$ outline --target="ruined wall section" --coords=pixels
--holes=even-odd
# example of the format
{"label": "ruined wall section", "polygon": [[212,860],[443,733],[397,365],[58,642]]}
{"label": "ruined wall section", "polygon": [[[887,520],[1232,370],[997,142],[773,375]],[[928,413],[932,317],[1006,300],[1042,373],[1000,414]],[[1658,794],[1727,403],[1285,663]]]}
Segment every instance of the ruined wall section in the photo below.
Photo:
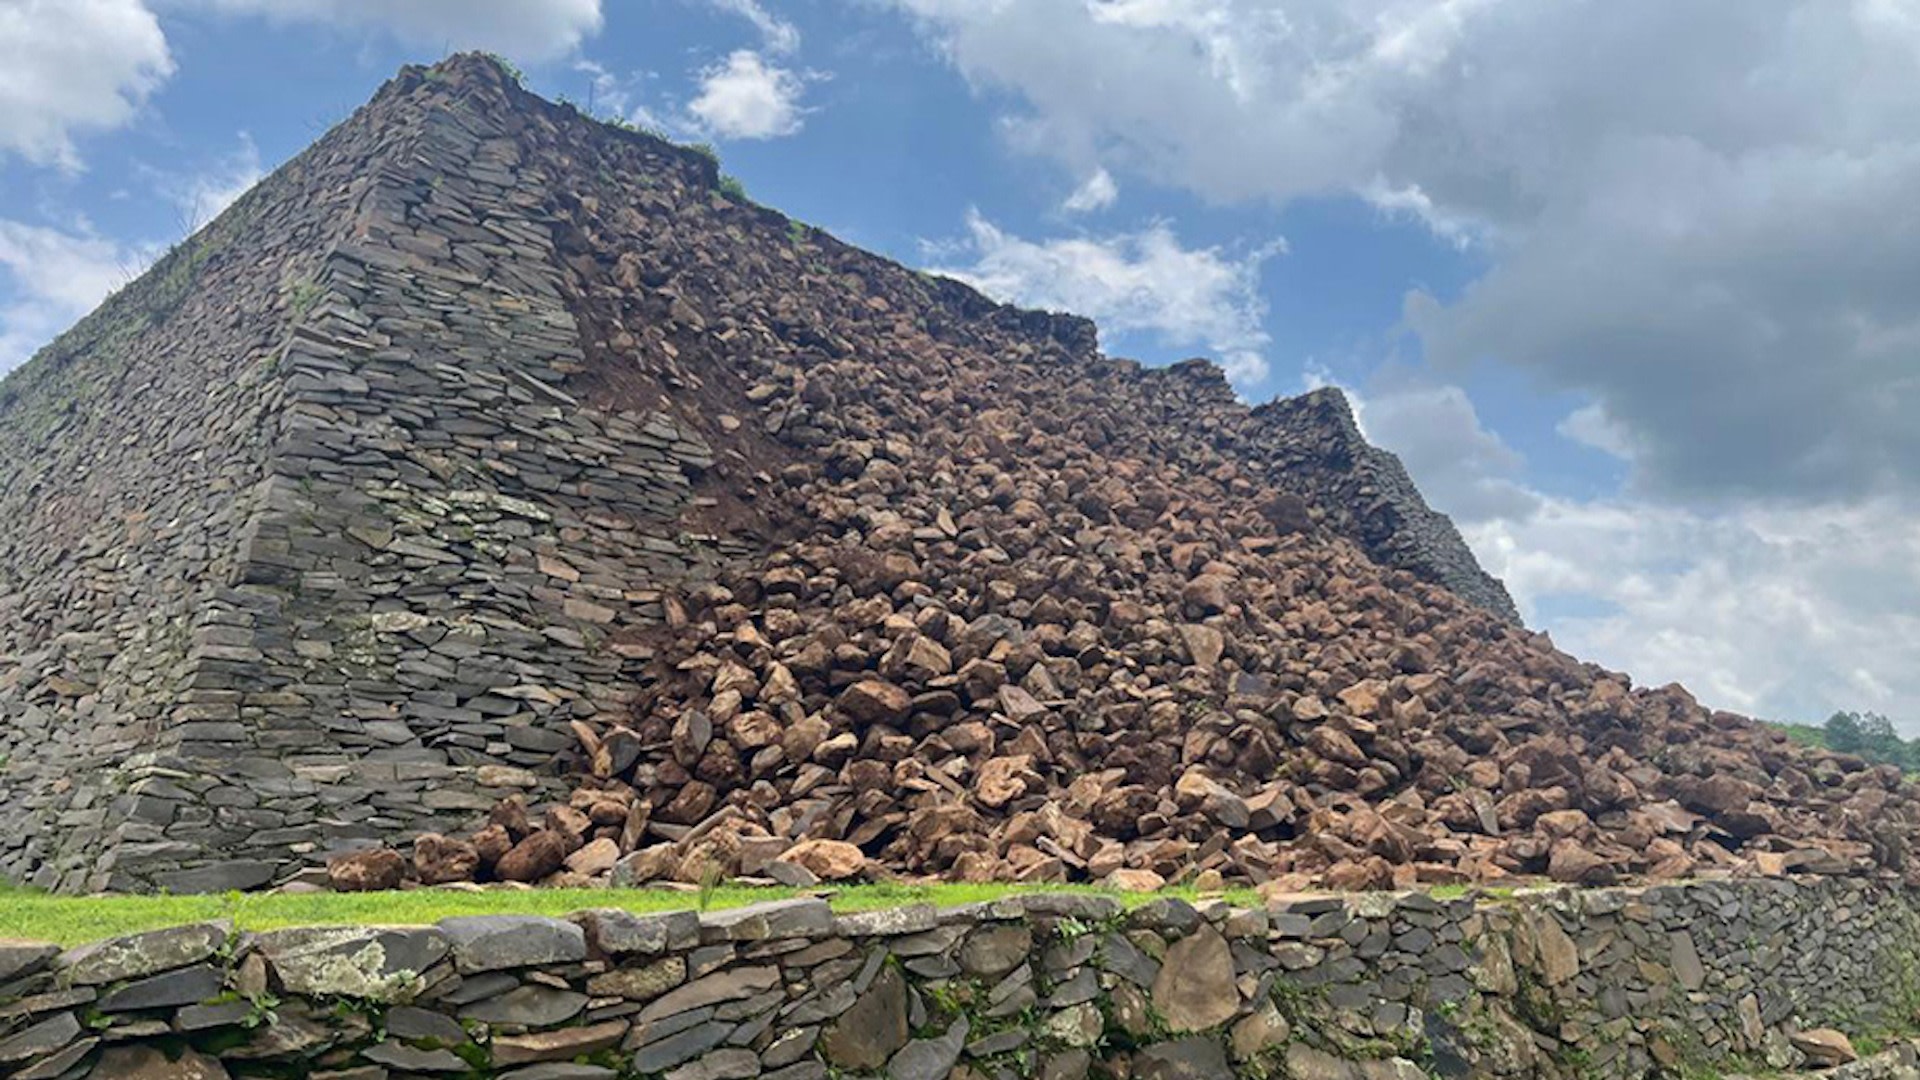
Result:
{"label": "ruined wall section", "polygon": [[1414,572],[1511,623],[1520,623],[1519,613],[1501,581],[1483,570],[1449,518],[1428,506],[1398,456],[1367,443],[1344,396],[1337,388],[1327,388],[1257,407],[1251,414],[1251,452],[1267,459],[1279,481],[1325,511],[1337,529],[1357,539],[1377,563]]}
{"label": "ruined wall section", "polygon": [[[1417,493],[1384,498],[1395,514],[1349,513],[1343,500],[1374,498],[1378,484],[1341,476],[1341,452],[1367,468],[1362,442],[1290,456],[1288,440],[1322,420],[1247,412],[1211,367],[1150,371],[1098,355],[1091,323],[996,305],[959,283],[923,276],[722,194],[712,161],[641,134],[619,133],[519,91],[493,63],[469,56],[402,73],[372,102],[0,386],[0,877],[64,890],[253,888],[341,847],[460,825],[506,792],[553,793],[577,743],[569,722],[621,712],[646,679],[647,632],[664,618],[663,596],[766,541],[702,511],[766,464],[743,455],[700,383],[740,382],[739,368],[856,355],[875,324],[895,328],[933,363],[941,350],[1073,366],[1143,416],[1162,409],[1170,459],[1199,462],[1208,445],[1233,445],[1240,460],[1292,474],[1331,524],[1392,559]],[[834,439],[836,407],[798,395],[765,429],[790,447],[822,446]],[[1472,575],[1406,554],[1401,564],[1464,592]],[[636,370],[652,381],[640,395],[620,382]],[[740,383],[733,412],[754,416]]]}
{"label": "ruined wall section", "polygon": [[[1398,457],[1367,442],[1344,395],[1338,388],[1326,388],[1247,409],[1219,367],[1208,360],[1196,359],[1154,369],[1126,363],[1117,380],[1108,369],[1115,361],[1090,363],[1088,373],[1135,400],[1126,405],[1132,415],[1151,417],[1160,443],[1154,448],[1161,456],[1193,466],[1206,461],[1205,451],[1216,452],[1300,500],[1316,514],[1316,526],[1355,543],[1377,565],[1406,571],[1421,580],[1440,586],[1507,623],[1519,624],[1519,613],[1501,581],[1483,570],[1449,518],[1429,507]],[[1277,528],[1286,529],[1284,512],[1275,514]]]}
{"label": "ruined wall section", "polygon": [[648,654],[643,632],[662,618],[661,587],[681,585],[731,548],[680,524],[712,450],[667,413],[595,409],[566,388],[587,366],[559,281],[543,193],[519,170],[519,145],[501,125],[501,73],[477,60],[448,71],[406,71],[367,107],[4,385],[0,484],[0,750],[0,877],[63,890],[255,888],[343,846],[464,824],[506,793],[552,794],[574,739],[568,721],[623,709]]}

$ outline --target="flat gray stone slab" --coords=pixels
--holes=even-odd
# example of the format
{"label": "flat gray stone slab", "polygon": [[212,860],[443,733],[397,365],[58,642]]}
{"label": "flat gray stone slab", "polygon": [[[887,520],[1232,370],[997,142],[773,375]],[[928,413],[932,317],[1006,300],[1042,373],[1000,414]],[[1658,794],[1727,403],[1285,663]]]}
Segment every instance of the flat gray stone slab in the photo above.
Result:
{"label": "flat gray stone slab", "polygon": [[431,928],[317,927],[264,932],[255,939],[255,948],[266,958],[281,986],[292,993],[335,996],[382,1002],[409,1000],[424,985],[420,975],[447,957],[450,947],[443,933]]}
{"label": "flat gray stone slab", "polygon": [[398,1006],[385,1013],[385,1026],[389,1037],[411,1044],[423,1042],[431,1043],[444,1048],[461,1045],[469,1041],[468,1033],[451,1017],[441,1012],[409,1006]]}
{"label": "flat gray stone slab", "polygon": [[164,972],[131,982],[112,991],[100,999],[98,1007],[102,1012],[121,1012],[176,1007],[203,1003],[220,994],[224,988],[224,972],[209,964],[198,964],[191,967]]}
{"label": "flat gray stone slab", "polygon": [[919,934],[935,930],[939,922],[937,909],[929,904],[914,904],[895,908],[853,913],[836,917],[834,924],[835,937],[898,936]]}
{"label": "flat gray stone slab", "polygon": [[964,1016],[953,1023],[946,1033],[936,1038],[912,1040],[892,1057],[887,1066],[887,1077],[891,1080],[945,1080],[959,1060],[971,1027]]}
{"label": "flat gray stone slab", "polygon": [[59,947],[49,943],[4,939],[0,939],[0,985],[37,972],[45,968],[61,951]]}
{"label": "flat gray stone slab", "polygon": [[28,1068],[15,1075],[14,1080],[59,1080],[84,1059],[100,1043],[101,1039],[89,1037],[74,1043],[58,1053],[41,1059]]}
{"label": "flat gray stone slab", "polygon": [[220,921],[164,929],[79,947],[62,954],[57,962],[68,982],[77,985],[96,985],[143,977],[205,961],[224,947],[232,933],[232,923]]}
{"label": "flat gray stone slab", "polygon": [[700,916],[691,910],[646,914],[639,914],[619,909],[593,909],[575,914],[572,919],[581,926],[594,951],[610,956],[634,954],[651,955],[688,948],[698,943],[701,925]]}
{"label": "flat gray stone slab", "polygon": [[735,1025],[725,1022],[703,1024],[640,1047],[632,1057],[632,1068],[641,1075],[658,1073],[690,1060],[718,1046],[727,1036]]}
{"label": "flat gray stone slab", "polygon": [[834,918],[828,901],[815,898],[793,898],[704,913],[700,917],[700,933],[702,942],[750,941],[781,937],[811,937],[824,936],[832,931]]}
{"label": "flat gray stone slab", "polygon": [[494,1024],[515,1024],[530,1027],[550,1027],[571,1019],[585,1009],[589,999],[584,994],[556,989],[542,985],[523,985],[498,996],[473,1003],[459,1009],[459,1017]]}
{"label": "flat gray stone slab", "polygon": [[80,1036],[82,1030],[78,1019],[71,1013],[62,1012],[33,1025],[10,1037],[0,1041],[0,1063],[23,1061],[48,1054],[63,1048]]}
{"label": "flat gray stone slab", "polygon": [[257,889],[271,881],[280,868],[279,863],[259,860],[241,860],[213,864],[190,869],[160,873],[154,876],[154,884],[172,894],[204,894]]}
{"label": "flat gray stone slab", "polygon": [[615,1080],[618,1074],[612,1069],[601,1066],[570,1063],[542,1063],[499,1073],[500,1080]]}
{"label": "flat gray stone slab", "polygon": [[778,968],[770,966],[732,968],[709,974],[677,988],[656,999],[640,1012],[638,1019],[643,1023],[725,1002],[745,999],[778,987],[781,981]]}
{"label": "flat gray stone slab", "polygon": [[412,1073],[462,1074],[470,1070],[469,1063],[446,1049],[418,1049],[390,1042],[376,1044],[361,1051],[361,1056],[377,1064]]}
{"label": "flat gray stone slab", "polygon": [[535,916],[488,915],[454,917],[441,920],[437,925],[451,944],[455,965],[462,975],[556,963],[583,961],[587,955],[586,939],[582,927],[572,922]]}

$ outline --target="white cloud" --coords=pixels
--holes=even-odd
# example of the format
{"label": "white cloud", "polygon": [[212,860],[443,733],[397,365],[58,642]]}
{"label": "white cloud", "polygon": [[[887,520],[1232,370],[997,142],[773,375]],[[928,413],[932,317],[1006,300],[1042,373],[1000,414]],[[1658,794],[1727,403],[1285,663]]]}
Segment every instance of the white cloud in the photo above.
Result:
{"label": "white cloud", "polygon": [[1464,525],[1463,533],[1487,569],[1503,579],[1530,622],[1548,627],[1562,649],[1631,672],[1642,685],[1682,681],[1706,703],[1769,718],[1818,722],[1834,710],[1874,710],[1903,721],[1910,734],[1920,734],[1920,617],[1920,524],[1911,507],[1878,500],[1854,506],[1749,507],[1723,513],[1701,513],[1635,501],[1546,499],[1532,515]]}
{"label": "white cloud", "polygon": [[125,126],[176,70],[155,6],[197,8],[233,15],[260,15],[284,22],[312,21],[383,30],[413,44],[438,48],[484,48],[532,61],[565,55],[602,26],[601,0],[113,0],[0,0],[0,158],[11,152],[32,163],[77,171],[82,162],[74,138],[89,131],[108,131]]}
{"label": "white cloud", "polygon": [[1359,196],[1389,217],[1409,217],[1420,222],[1436,236],[1447,241],[1457,248],[1467,248],[1480,228],[1464,217],[1443,211],[1415,182],[1394,188],[1383,177],[1378,176],[1358,190]]}
{"label": "white cloud", "polygon": [[0,282],[8,286],[0,303],[0,374],[16,367],[115,289],[136,277],[159,253],[151,247],[127,247],[93,233],[89,227],[74,233],[0,218]]}
{"label": "white cloud", "polygon": [[715,8],[746,18],[759,32],[767,49],[777,53],[791,53],[798,49],[800,42],[800,33],[793,24],[772,14],[757,0],[709,0]]}
{"label": "white cloud", "polygon": [[79,132],[112,130],[128,123],[151,94],[173,73],[174,65],[159,23],[141,0],[0,0],[0,158],[9,150],[36,164],[49,164],[72,170],[81,166],[73,139]]}
{"label": "white cloud", "polygon": [[768,63],[757,51],[735,50],[724,60],[700,71],[699,93],[687,107],[704,131],[721,138],[742,139],[767,139],[795,134],[802,128],[804,112],[798,101],[804,88],[803,80],[792,72]]}
{"label": "white cloud", "polygon": [[1623,461],[1631,462],[1637,454],[1632,433],[1621,426],[1608,415],[1604,406],[1597,403],[1589,403],[1567,415],[1555,426],[1556,433],[1574,442],[1603,452]]}
{"label": "white cloud", "polygon": [[1263,352],[1272,342],[1262,325],[1267,310],[1259,294],[1259,269],[1266,259],[1286,249],[1278,242],[1238,258],[1216,248],[1185,248],[1167,224],[1155,223],[1141,231],[1098,238],[1072,237],[1033,242],[1005,232],[976,211],[968,213],[967,265],[937,271],[963,280],[1001,300],[1093,317],[1105,331],[1150,333],[1173,347],[1205,347],[1215,352],[1230,379],[1244,386],[1261,381],[1269,370]]}
{"label": "white cloud", "polygon": [[1117,183],[1105,168],[1097,168],[1086,181],[1063,202],[1062,209],[1070,213],[1082,213],[1100,210],[1110,207],[1116,202],[1119,192]]}
{"label": "white cloud", "polygon": [[1541,497],[1519,482],[1525,463],[1521,455],[1483,425],[1472,402],[1459,386],[1390,380],[1364,395],[1344,387],[1359,423],[1369,440],[1394,451],[1416,473],[1422,493],[1437,507],[1441,507],[1460,524],[1529,515],[1541,504]]}
{"label": "white cloud", "polygon": [[[1345,388],[1368,439],[1399,455],[1432,505],[1453,517],[1484,568],[1504,581],[1529,625],[1549,630],[1560,648],[1630,674],[1643,686],[1681,681],[1707,704],[1767,718],[1816,722],[1838,709],[1882,711],[1920,735],[1920,622],[1920,513],[1894,499],[1814,506],[1758,503],[1717,511],[1691,510],[1624,496],[1584,499],[1545,495],[1521,483],[1522,457],[1482,425],[1467,395],[1458,386],[1392,382],[1361,392]],[[1561,423],[1581,430],[1578,442],[1607,431],[1605,417],[1588,406]],[[1325,386],[1326,372],[1313,371],[1307,382]]]}
{"label": "white cloud", "polygon": [[599,33],[603,22],[601,0],[182,0],[229,13],[259,15],[282,21],[319,21],[346,27],[382,30],[415,45],[437,48],[490,50],[527,61],[547,60],[566,55],[587,38]]}

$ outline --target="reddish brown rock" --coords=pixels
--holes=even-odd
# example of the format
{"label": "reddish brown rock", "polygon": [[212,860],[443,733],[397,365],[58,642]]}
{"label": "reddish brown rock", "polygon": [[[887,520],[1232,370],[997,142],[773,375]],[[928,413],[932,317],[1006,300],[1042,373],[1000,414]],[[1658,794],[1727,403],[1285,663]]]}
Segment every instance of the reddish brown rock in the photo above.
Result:
{"label": "reddish brown rock", "polygon": [[443,884],[472,881],[480,869],[481,855],[475,844],[467,841],[448,838],[439,834],[427,833],[415,838],[412,853],[415,876],[424,884]]}
{"label": "reddish brown rock", "polygon": [[399,853],[390,849],[378,848],[335,856],[328,860],[327,871],[329,885],[334,891],[347,892],[379,891],[399,888],[405,878],[408,863]]}
{"label": "reddish brown rock", "polygon": [[543,830],[532,833],[500,858],[494,868],[495,875],[505,881],[529,883],[538,881],[560,869],[568,853],[565,841],[553,832]]}
{"label": "reddish brown rock", "polygon": [[491,870],[508,851],[512,849],[514,842],[509,832],[500,825],[492,824],[476,832],[470,840],[479,859],[479,867],[484,870]]}
{"label": "reddish brown rock", "polygon": [[843,881],[861,876],[867,866],[867,857],[857,846],[841,841],[826,839],[811,839],[800,842],[776,857],[775,861],[803,867],[816,878],[826,881]]}
{"label": "reddish brown rock", "polygon": [[585,844],[564,859],[564,865],[568,870],[586,877],[593,877],[610,871],[619,860],[620,852],[617,840],[604,837]]}
{"label": "reddish brown rock", "polygon": [[911,696],[902,688],[884,680],[866,679],[849,686],[837,699],[838,707],[856,722],[865,723],[890,722],[904,717],[911,705]]}

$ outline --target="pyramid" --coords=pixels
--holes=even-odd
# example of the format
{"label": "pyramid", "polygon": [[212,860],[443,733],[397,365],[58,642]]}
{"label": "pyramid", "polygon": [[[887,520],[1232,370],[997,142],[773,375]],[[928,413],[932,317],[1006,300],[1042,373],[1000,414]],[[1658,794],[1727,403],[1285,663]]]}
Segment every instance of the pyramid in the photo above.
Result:
{"label": "pyramid", "polygon": [[[709,574],[739,546],[725,528],[702,528],[715,453],[695,424],[710,388],[654,385],[590,352],[581,332],[576,219],[596,212],[564,187],[569,141],[616,141],[639,172],[616,179],[639,194],[622,222],[650,230],[680,203],[712,203],[715,227],[785,235],[786,220],[753,206],[721,206],[714,161],[660,140],[600,126],[524,93],[490,61],[470,56],[402,72],[365,105],[0,385],[0,877],[60,889],[253,887],[312,853],[348,842],[450,827],[494,802],[489,768],[521,784],[570,742],[565,722],[621,708],[639,652],[622,641],[661,618],[660,593]],[[1466,582],[1511,617],[1511,605],[1385,455],[1364,446],[1336,395],[1309,401],[1344,454],[1317,482],[1388,489],[1351,528],[1405,561],[1399,518],[1443,537],[1433,574]],[[1094,330],[1081,320],[998,307],[953,282],[925,282],[883,260],[832,244],[851,272],[911,280],[927,295],[929,330],[969,321],[991,342],[1088,355]],[[724,353],[728,333],[688,311],[682,348]]]}
{"label": "pyramid", "polygon": [[[262,887],[344,851],[467,831],[507,807],[549,807],[544,826],[505,814],[512,842],[563,831],[568,852],[596,837],[680,854],[723,816],[796,839],[836,832],[889,859],[986,768],[934,723],[980,723],[1028,752],[994,838],[912,855],[901,871],[1086,875],[1085,859],[1019,841],[1081,768],[1089,732],[1187,717],[1180,739],[1120,730],[1102,775],[1156,777],[1119,798],[1200,862],[1247,875],[1281,845],[1315,843],[1314,862],[1593,869],[1568,848],[1646,834],[1671,868],[1773,855],[1778,865],[1901,863],[1912,793],[1861,762],[1810,761],[1761,728],[1578,663],[1520,625],[1512,602],[1389,454],[1368,445],[1333,389],[1249,409],[1204,360],[1155,369],[1101,355],[1091,322],[995,304],[961,283],[908,270],[727,192],[712,157],[533,97],[490,59],[467,55],[403,71],[364,106],[0,385],[0,878],[61,890],[206,891]],[[972,698],[944,673],[907,689],[861,690],[939,624],[953,651],[1023,672],[1099,675],[1074,704],[1000,690]],[[775,706],[762,676],[816,644],[828,661]],[[816,725],[853,759],[783,757],[767,740]],[[1249,824],[1233,801],[1269,794],[1285,774],[1295,816]],[[768,704],[720,714],[714,682],[738,668]],[[896,775],[904,753],[921,767],[902,806],[865,786]],[[1090,558],[1099,590],[1044,578]],[[1695,748],[1656,765],[1633,764],[1667,741]],[[973,508],[941,518],[941,492]],[[684,763],[688,728],[710,731]]]}

